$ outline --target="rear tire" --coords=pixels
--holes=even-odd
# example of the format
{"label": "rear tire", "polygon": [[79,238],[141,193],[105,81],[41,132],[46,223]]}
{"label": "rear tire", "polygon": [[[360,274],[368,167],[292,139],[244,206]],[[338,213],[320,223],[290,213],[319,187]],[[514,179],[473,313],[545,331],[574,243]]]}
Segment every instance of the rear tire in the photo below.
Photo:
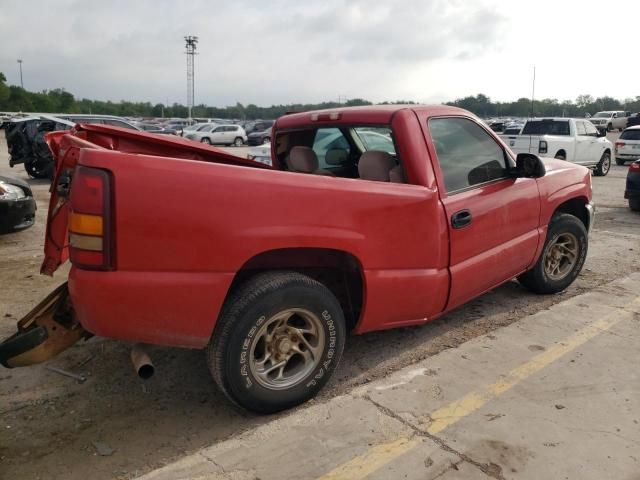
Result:
{"label": "rear tire", "polygon": [[256,275],[238,288],[225,302],[207,351],[208,365],[215,382],[230,400],[243,408],[260,413],[272,413],[295,406],[315,396],[328,380],[338,364],[343,350],[346,334],[344,316],[338,300],[327,287],[311,278],[296,272],[269,272]]}
{"label": "rear tire", "polygon": [[271,143],[270,142],[270,138],[268,137],[264,137],[262,141],[262,143],[263,145]]}
{"label": "rear tire", "polygon": [[234,141],[233,145],[237,147],[240,147],[244,145],[243,139],[240,137],[236,137]]}
{"label": "rear tire", "polygon": [[598,164],[594,170],[594,176],[606,176],[610,170],[611,164],[611,156],[609,152],[604,152]]}
{"label": "rear tire", "polygon": [[584,224],[575,216],[567,214],[557,214],[550,221],[544,247],[540,257],[533,268],[518,277],[518,281],[528,289],[536,293],[543,294],[557,293],[567,288],[575,279],[583,267],[588,248],[588,236]]}
{"label": "rear tire", "polygon": [[554,158],[562,160],[566,160],[566,154],[562,151],[558,151],[560,152],[557,152]]}
{"label": "rear tire", "polygon": [[209,138],[202,138],[201,140],[201,144],[202,143],[206,144],[211,145],[211,142]]}
{"label": "rear tire", "polygon": [[633,211],[640,211],[640,198],[631,198],[633,199],[629,199],[629,208]]}
{"label": "rear tire", "polygon": [[616,158],[615,161],[618,166],[621,166],[625,164],[625,160],[624,159]]}
{"label": "rear tire", "polygon": [[612,125],[613,124],[609,123],[606,128],[607,133],[608,132],[612,132],[613,130]]}
{"label": "rear tire", "polygon": [[24,166],[25,170],[30,177],[36,179],[41,179],[52,178],[53,168],[52,162],[44,164],[44,162],[36,160],[25,161]]}

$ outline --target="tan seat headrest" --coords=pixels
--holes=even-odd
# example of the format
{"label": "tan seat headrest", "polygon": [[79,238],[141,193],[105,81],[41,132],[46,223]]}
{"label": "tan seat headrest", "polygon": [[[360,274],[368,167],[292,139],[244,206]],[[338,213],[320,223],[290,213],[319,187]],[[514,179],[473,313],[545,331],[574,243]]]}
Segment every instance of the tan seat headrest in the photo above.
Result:
{"label": "tan seat headrest", "polygon": [[359,176],[363,179],[376,181],[389,182],[390,180],[390,171],[397,165],[394,159],[389,153],[382,151],[377,151],[371,150],[363,153],[360,157],[358,165]]}
{"label": "tan seat headrest", "polygon": [[319,164],[317,155],[311,148],[303,146],[295,146],[290,151],[288,164],[291,171],[306,173],[312,173],[319,169]]}

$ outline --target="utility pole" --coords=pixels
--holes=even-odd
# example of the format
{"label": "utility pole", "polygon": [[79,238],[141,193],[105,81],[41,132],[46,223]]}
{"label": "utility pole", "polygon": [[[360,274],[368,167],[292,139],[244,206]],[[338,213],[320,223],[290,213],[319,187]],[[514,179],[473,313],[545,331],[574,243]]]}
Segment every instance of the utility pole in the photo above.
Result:
{"label": "utility pole", "polygon": [[17,59],[17,62],[19,65],[20,80],[21,88],[24,89],[23,80],[22,68],[22,64],[23,60],[21,59]]}
{"label": "utility pole", "polygon": [[189,122],[192,117],[192,109],[194,105],[194,61],[196,46],[198,42],[198,36],[184,36],[187,59],[187,96],[188,118]]}
{"label": "utility pole", "polygon": [[531,105],[530,118],[534,118],[534,106],[535,86],[535,82],[536,68],[534,64],[533,71],[533,79],[532,92]]}

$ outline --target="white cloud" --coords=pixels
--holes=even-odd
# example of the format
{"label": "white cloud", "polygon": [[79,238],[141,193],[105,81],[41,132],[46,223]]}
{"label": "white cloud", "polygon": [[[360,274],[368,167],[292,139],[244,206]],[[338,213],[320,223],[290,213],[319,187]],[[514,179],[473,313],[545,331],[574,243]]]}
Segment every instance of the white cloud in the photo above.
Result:
{"label": "white cloud", "polygon": [[537,97],[574,98],[579,94],[608,95],[621,98],[639,95],[628,48],[640,10],[638,0],[622,0],[609,7],[596,1],[564,2],[545,0],[526,2],[441,0],[382,2],[359,0],[329,0],[318,2],[237,0],[233,2],[194,0],[186,2],[155,0],[92,2],[71,0],[10,2],[3,0],[0,19],[0,68],[14,85],[19,83],[16,58],[23,58],[25,88],[38,90],[62,87],[82,98],[185,103],[186,87],[183,36],[190,33],[200,36],[196,61],[196,102],[217,105],[244,103],[269,104],[331,100],[341,96],[366,98],[375,101],[400,99],[437,102],[482,92],[498,100],[509,100],[530,95],[532,66],[537,65]]}

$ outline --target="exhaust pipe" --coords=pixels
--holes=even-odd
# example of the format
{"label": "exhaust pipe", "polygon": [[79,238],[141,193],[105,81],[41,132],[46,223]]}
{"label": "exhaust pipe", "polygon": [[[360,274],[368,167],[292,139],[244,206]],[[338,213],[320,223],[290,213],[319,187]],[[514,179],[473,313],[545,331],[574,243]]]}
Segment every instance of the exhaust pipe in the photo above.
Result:
{"label": "exhaust pipe", "polygon": [[155,371],[155,368],[147,352],[144,344],[138,343],[133,346],[131,352],[131,359],[134,369],[139,377],[146,380],[152,377]]}

